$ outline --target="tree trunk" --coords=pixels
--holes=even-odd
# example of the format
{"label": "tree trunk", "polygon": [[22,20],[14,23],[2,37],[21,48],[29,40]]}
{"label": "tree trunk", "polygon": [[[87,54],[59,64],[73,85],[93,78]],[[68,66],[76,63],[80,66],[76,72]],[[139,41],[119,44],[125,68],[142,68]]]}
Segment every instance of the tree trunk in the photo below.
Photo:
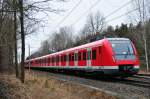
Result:
{"label": "tree trunk", "polygon": [[17,23],[16,16],[16,10],[14,13],[14,48],[15,52],[14,50],[15,56],[15,65],[16,77],[18,77],[18,65],[17,52],[17,25],[16,21]]}
{"label": "tree trunk", "polygon": [[145,35],[145,28],[144,30],[143,36],[144,44],[144,48],[145,54],[146,66],[148,72],[149,70],[149,63],[148,59],[147,46],[147,39]]}
{"label": "tree trunk", "polygon": [[144,23],[143,27],[144,25],[143,30],[144,33],[143,33],[144,47],[145,53],[145,57],[147,68],[147,73],[149,70],[149,64],[148,59],[147,46],[147,41],[145,28],[146,24],[145,23],[146,19],[145,21],[145,1],[143,0],[143,25]]}
{"label": "tree trunk", "polygon": [[24,66],[25,52],[25,40],[24,27],[24,20],[23,7],[23,0],[19,0],[20,4],[20,16],[21,30],[21,39],[22,47],[21,45],[22,50],[21,53],[22,51],[21,56],[21,82],[24,83],[25,74],[24,73]]}

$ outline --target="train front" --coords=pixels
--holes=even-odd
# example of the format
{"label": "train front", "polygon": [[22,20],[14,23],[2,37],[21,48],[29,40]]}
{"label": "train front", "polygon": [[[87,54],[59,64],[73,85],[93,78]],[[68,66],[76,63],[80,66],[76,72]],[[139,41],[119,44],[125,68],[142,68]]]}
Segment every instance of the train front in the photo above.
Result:
{"label": "train front", "polygon": [[136,49],[132,42],[129,39],[125,38],[113,38],[111,39],[112,38],[108,39],[112,48],[113,54],[112,56],[114,61],[116,62],[114,63],[118,66],[119,74],[119,75],[128,76],[130,76],[138,73],[139,69],[139,61]]}

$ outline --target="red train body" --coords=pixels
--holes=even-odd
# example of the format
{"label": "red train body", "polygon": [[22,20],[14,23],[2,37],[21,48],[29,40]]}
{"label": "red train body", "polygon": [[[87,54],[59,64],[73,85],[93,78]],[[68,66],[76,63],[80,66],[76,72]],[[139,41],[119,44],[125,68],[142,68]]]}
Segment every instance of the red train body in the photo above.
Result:
{"label": "red train body", "polygon": [[[112,75],[117,75],[119,76],[123,74],[128,75],[132,75],[136,74],[139,70],[139,61],[136,49],[134,46],[134,45],[129,39],[125,38],[104,38],[104,39],[90,43],[76,47],[65,50],[51,54],[44,56],[28,60],[26,60],[26,64],[29,64],[29,60],[30,61],[31,67],[32,68],[47,68],[52,69],[50,68],[57,69],[70,70],[74,70],[82,72],[82,71],[89,72],[93,72]],[[27,68],[30,65],[26,65]]]}

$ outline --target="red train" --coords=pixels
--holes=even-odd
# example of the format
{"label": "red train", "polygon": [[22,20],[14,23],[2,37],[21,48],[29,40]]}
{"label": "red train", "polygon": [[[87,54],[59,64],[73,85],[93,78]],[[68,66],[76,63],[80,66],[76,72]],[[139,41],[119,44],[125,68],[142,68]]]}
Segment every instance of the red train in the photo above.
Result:
{"label": "red train", "polygon": [[[57,69],[74,71],[83,72],[97,73],[104,74],[115,75],[120,76],[124,75],[127,76],[131,76],[135,74],[139,71],[139,61],[136,49],[133,43],[127,38],[105,38],[101,40],[86,44],[76,47],[65,50],[40,57],[29,60],[25,60],[26,64],[31,64],[30,68],[35,68],[44,69],[42,68],[51,69]],[[30,65],[26,65],[27,68]]]}

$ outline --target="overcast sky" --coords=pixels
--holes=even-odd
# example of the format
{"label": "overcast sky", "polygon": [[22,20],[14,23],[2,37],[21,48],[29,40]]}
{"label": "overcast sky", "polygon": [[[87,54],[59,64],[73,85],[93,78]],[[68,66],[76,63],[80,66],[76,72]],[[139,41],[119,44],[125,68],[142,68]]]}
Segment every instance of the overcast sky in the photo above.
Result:
{"label": "overcast sky", "polygon": [[[50,34],[54,31],[58,30],[60,27],[67,26],[72,26],[76,34],[81,28],[82,28],[85,23],[87,16],[91,13],[95,13],[98,11],[104,16],[106,16],[120,7],[130,1],[131,0],[81,0],[80,4],[77,7],[64,21],[64,22],[59,25],[58,24],[72,9],[80,0],[68,0],[68,2],[60,3],[53,4],[53,6],[57,6],[57,8],[61,9],[65,9],[66,11],[58,14],[50,13],[49,16],[45,17],[48,21],[45,24],[46,28],[40,27],[39,26],[39,30],[35,33],[31,35],[29,35],[26,39],[26,58],[28,55],[28,46],[30,43],[31,49],[31,53],[35,52],[40,46],[41,42],[48,38]],[[121,9],[117,12],[108,17],[105,21],[110,20],[123,14],[130,10],[131,5],[132,3],[128,5]],[[126,16],[120,18],[116,18],[118,19],[106,23],[108,27],[108,25],[110,25],[114,26],[119,25],[122,23],[127,23],[129,22],[127,18],[128,18],[127,14]],[[95,5],[91,10],[87,10],[92,7],[91,6]],[[41,15],[37,15],[37,17],[41,17]]]}

